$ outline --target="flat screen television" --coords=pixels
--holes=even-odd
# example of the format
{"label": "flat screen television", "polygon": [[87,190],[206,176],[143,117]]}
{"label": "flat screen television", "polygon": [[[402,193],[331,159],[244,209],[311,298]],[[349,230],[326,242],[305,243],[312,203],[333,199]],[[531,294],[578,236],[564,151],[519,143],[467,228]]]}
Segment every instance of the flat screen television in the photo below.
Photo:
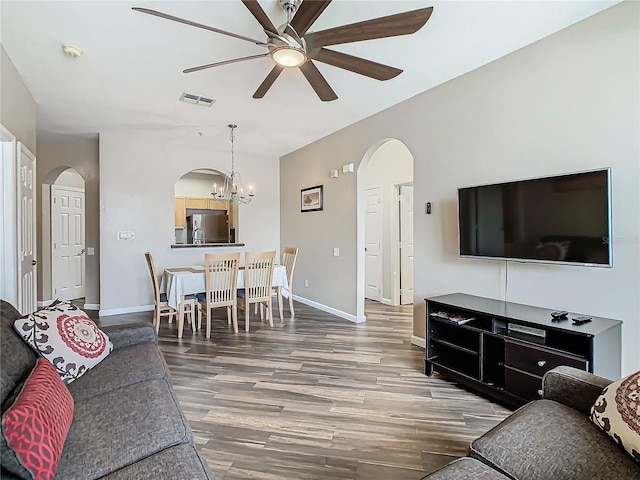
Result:
{"label": "flat screen television", "polygon": [[577,265],[612,266],[612,252],[610,239],[611,227],[610,172],[609,168],[600,170],[463,188],[458,189],[458,215],[459,251],[461,257],[468,257]]}

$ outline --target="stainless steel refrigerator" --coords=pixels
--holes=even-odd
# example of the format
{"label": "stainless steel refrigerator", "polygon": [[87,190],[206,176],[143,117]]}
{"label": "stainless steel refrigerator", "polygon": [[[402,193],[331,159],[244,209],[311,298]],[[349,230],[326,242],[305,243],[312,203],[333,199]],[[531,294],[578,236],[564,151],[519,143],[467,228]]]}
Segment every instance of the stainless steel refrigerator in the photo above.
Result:
{"label": "stainless steel refrigerator", "polygon": [[224,211],[216,214],[195,214],[187,216],[187,244],[216,243],[229,243],[229,221],[228,216]]}

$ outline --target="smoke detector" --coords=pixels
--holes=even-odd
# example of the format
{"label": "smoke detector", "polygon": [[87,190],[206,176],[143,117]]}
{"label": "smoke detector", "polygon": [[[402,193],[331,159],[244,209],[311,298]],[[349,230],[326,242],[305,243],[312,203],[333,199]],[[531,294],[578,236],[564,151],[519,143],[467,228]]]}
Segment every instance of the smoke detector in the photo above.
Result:
{"label": "smoke detector", "polygon": [[63,43],[62,48],[63,52],[68,56],[75,58],[79,57],[83,54],[82,50],[72,45],[64,44]]}

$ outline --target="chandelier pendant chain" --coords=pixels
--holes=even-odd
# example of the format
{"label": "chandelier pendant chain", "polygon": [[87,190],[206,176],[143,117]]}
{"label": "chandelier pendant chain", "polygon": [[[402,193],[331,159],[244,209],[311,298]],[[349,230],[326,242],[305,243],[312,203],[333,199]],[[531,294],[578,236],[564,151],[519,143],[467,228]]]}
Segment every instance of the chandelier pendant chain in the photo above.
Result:
{"label": "chandelier pendant chain", "polygon": [[248,194],[246,194],[242,185],[240,174],[235,171],[235,135],[234,131],[237,125],[233,124],[229,124],[230,132],[229,136],[231,143],[231,171],[226,174],[224,184],[218,191],[216,183],[212,195],[215,199],[228,204],[242,204],[249,203],[255,195],[253,191],[253,185],[249,185],[248,190]]}

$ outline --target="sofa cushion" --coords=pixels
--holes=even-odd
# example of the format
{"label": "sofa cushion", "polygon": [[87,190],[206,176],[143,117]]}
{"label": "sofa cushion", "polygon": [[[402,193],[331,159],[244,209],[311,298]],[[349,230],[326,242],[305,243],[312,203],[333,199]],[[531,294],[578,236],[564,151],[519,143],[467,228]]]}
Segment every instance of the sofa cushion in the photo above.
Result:
{"label": "sofa cushion", "polygon": [[142,343],[153,343],[157,344],[157,335],[154,326],[148,322],[135,322],[122,324],[101,326],[101,330],[107,334],[113,345],[115,350],[137,344]]}
{"label": "sofa cushion", "polygon": [[182,444],[164,450],[106,476],[104,480],[128,480],[132,479],[141,480],[180,480],[213,479],[213,475],[205,461],[197,452],[194,446],[186,444]]}
{"label": "sofa cushion", "polygon": [[21,314],[10,304],[5,301],[0,301],[0,364],[2,368],[2,374],[0,378],[0,402],[3,406],[4,412],[4,404],[11,395],[17,386],[23,383],[35,366],[37,355],[13,330],[13,324],[16,319],[20,318]]}
{"label": "sofa cushion", "polygon": [[53,366],[45,359],[38,359],[37,364],[13,403],[2,416],[2,437],[1,456],[3,466],[23,478],[42,480],[51,480],[56,472],[65,440],[72,420],[74,407],[73,399]]}
{"label": "sofa cushion", "polygon": [[591,410],[590,419],[631,455],[636,461],[640,462],[640,370],[606,387],[596,401]]}
{"label": "sofa cushion", "polygon": [[58,477],[66,480],[79,479],[87,480],[99,478],[172,446],[192,441],[192,434],[169,384],[165,379],[159,380],[154,379],[119,389],[77,402],[72,425],[67,438],[58,470]]}
{"label": "sofa cushion", "polygon": [[83,311],[68,302],[55,301],[51,306],[18,319],[14,323],[14,328],[27,344],[56,367],[64,383],[70,383],[101,362],[114,349],[108,338]]}
{"label": "sofa cushion", "polygon": [[163,379],[169,375],[167,366],[156,344],[152,343],[144,343],[115,350],[102,362],[85,375],[68,385],[69,390],[77,402],[130,385],[152,379]]}
{"label": "sofa cushion", "polygon": [[478,479],[489,480],[508,480],[508,478],[486,465],[474,459],[468,457],[464,457],[456,460],[423,478],[423,480],[474,480]]}
{"label": "sofa cushion", "polygon": [[640,478],[640,470],[634,460],[612,442],[606,435],[590,422],[588,416],[562,404],[548,400],[539,400],[524,406],[487,433],[472,443],[470,454],[510,477],[521,480],[563,479],[568,480],[624,478],[628,480]]}

